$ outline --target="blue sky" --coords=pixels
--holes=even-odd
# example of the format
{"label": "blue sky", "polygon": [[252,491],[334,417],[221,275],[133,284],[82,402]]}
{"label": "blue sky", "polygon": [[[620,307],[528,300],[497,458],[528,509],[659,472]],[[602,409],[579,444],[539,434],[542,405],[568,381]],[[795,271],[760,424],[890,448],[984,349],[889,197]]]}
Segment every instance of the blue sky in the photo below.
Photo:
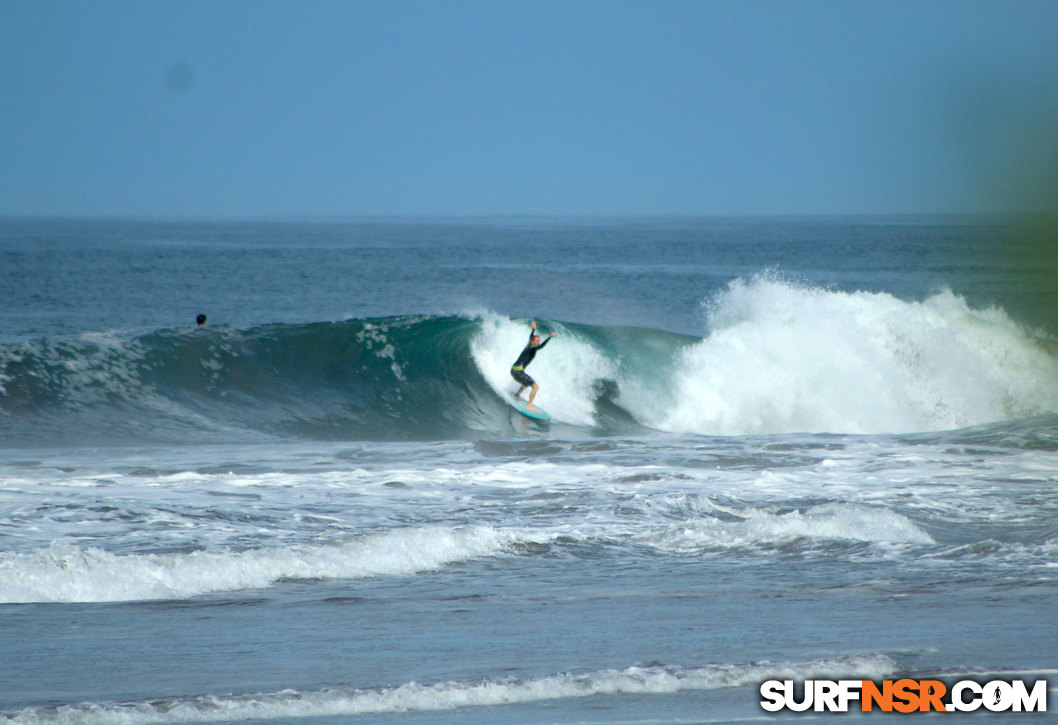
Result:
{"label": "blue sky", "polygon": [[1058,1],[995,0],[825,1],[435,1],[312,2],[160,0],[156,2],[8,0],[0,5],[0,214],[209,218],[512,215],[914,213],[984,211],[1033,196],[1058,156]]}

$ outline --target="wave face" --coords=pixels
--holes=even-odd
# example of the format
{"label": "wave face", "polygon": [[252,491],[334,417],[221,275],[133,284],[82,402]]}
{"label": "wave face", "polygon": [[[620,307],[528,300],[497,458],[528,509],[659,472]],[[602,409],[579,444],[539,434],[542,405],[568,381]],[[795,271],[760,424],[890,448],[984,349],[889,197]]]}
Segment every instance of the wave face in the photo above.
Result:
{"label": "wave face", "polygon": [[0,354],[1,422],[15,439],[27,431],[63,443],[124,436],[140,440],[201,440],[202,434],[230,436],[258,434],[329,439],[403,440],[459,437],[482,427],[485,411],[499,408],[475,372],[467,344],[479,324],[471,319],[448,317],[400,317],[297,325],[268,325],[248,330],[159,331],[137,336],[110,333],[40,340],[5,346]]}
{"label": "wave face", "polygon": [[[542,388],[538,401],[560,423],[607,435],[650,429],[679,433],[734,435],[797,432],[886,433],[952,429],[1058,411],[1058,367],[1053,342],[1039,339],[999,309],[972,309],[964,299],[946,291],[916,303],[880,293],[838,292],[762,277],[733,283],[704,307],[708,335],[702,339],[657,330],[542,322],[541,328],[561,335],[539,354],[530,371]],[[339,440],[440,440],[510,433],[523,424],[507,403],[516,386],[507,371],[527,339],[528,323],[486,313],[478,316],[397,317],[295,325],[268,325],[251,329],[162,330],[140,335],[110,332],[0,345],[0,434],[12,445],[90,444],[122,438],[137,441],[273,436]]]}

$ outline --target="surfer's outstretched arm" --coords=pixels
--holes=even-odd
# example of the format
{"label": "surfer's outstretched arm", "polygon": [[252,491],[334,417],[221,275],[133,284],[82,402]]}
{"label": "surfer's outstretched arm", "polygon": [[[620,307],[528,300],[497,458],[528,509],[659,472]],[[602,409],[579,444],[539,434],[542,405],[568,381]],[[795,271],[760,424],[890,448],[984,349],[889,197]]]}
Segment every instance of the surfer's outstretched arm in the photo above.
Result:
{"label": "surfer's outstretched arm", "polygon": [[559,333],[553,331],[549,334],[548,338],[544,339],[536,348],[538,350],[542,349],[550,340]]}

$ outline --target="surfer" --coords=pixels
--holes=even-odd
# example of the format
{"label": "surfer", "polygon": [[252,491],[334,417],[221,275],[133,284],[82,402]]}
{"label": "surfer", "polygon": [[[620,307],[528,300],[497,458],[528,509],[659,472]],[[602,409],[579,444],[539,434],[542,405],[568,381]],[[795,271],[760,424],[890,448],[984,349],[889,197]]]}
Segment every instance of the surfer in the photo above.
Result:
{"label": "surfer", "polygon": [[537,352],[545,346],[557,333],[553,331],[546,340],[541,340],[540,336],[536,334],[537,325],[535,321],[530,321],[531,330],[528,343],[511,368],[511,375],[521,386],[515,395],[517,399],[526,387],[531,387],[531,391],[526,409],[532,411],[538,411],[532,403],[539,389],[539,385],[525,372],[525,368],[531,363]]}
{"label": "surfer", "polygon": [[207,320],[207,316],[204,314],[198,314],[196,318],[196,322],[198,327],[205,327]]}

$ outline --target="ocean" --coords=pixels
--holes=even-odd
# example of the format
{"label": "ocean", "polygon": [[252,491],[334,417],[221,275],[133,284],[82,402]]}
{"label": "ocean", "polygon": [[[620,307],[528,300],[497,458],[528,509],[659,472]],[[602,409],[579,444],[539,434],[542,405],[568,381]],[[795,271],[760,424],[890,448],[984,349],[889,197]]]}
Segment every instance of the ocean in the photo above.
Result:
{"label": "ocean", "polygon": [[[954,217],[483,219],[209,222],[0,219],[0,723],[700,723],[802,720],[796,712],[765,712],[760,687],[766,680],[1058,680],[1058,338],[1055,258],[1028,243],[1014,220]],[[551,423],[529,421],[512,408],[510,366],[526,343],[531,321],[555,336],[529,367]]]}

